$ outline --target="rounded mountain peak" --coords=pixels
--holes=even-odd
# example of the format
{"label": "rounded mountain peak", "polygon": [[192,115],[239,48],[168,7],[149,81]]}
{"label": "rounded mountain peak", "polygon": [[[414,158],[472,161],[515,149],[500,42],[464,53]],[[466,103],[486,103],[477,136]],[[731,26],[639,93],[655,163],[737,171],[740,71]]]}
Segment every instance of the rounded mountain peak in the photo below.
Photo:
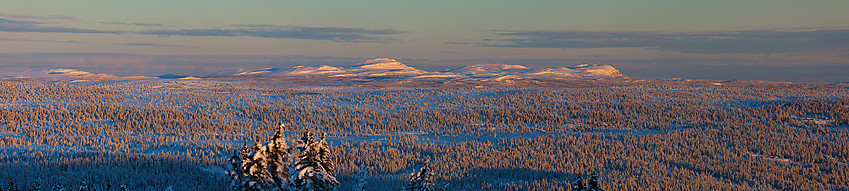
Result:
{"label": "rounded mountain peak", "polygon": [[370,60],[360,63],[354,67],[357,67],[363,69],[404,69],[408,70],[411,69],[415,69],[397,61],[395,59],[389,58],[377,58],[375,59]]}

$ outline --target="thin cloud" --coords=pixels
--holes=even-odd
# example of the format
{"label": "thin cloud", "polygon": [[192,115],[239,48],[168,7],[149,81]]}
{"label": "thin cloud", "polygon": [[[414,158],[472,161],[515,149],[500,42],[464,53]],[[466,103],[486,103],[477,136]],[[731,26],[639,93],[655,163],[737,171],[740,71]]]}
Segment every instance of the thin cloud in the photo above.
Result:
{"label": "thin cloud", "polygon": [[[734,53],[757,54],[801,52],[813,52],[838,49],[849,49],[849,28],[801,28],[799,29],[782,29],[716,32],[690,33],[636,32],[582,31],[501,31],[496,34],[504,38],[496,39],[485,39],[480,42],[470,43],[477,46],[492,47],[535,48],[625,48],[629,47],[644,48],[655,50],[680,52],[685,53]],[[463,44],[468,42],[454,42],[450,44]]]}
{"label": "thin cloud", "polygon": [[51,20],[78,20],[77,18],[68,16],[59,16],[55,15],[41,16],[26,15],[14,14],[10,14],[0,13],[0,17],[10,18],[21,19],[30,19]]}
{"label": "thin cloud", "polygon": [[32,21],[12,20],[0,18],[0,31],[5,32],[43,32],[66,33],[111,33],[113,34],[122,33],[124,32],[116,31],[96,30],[65,27],[44,26],[45,23]]}
{"label": "thin cloud", "polygon": [[340,42],[384,42],[392,39],[383,36],[387,35],[400,34],[405,32],[394,30],[375,30],[359,28],[320,27],[287,26],[269,25],[235,25],[236,29],[195,29],[173,30],[156,30],[139,32],[139,34],[144,34],[166,36],[244,36],[265,38],[288,39],[325,40]]}
{"label": "thin cloud", "polygon": [[200,49],[197,47],[188,46],[178,45],[158,44],[155,43],[121,43],[118,45],[133,46],[143,46],[152,47],[171,48],[183,48]]}
{"label": "thin cloud", "polygon": [[[15,20],[0,18],[0,32],[35,32],[58,33],[98,33],[121,34],[134,34],[168,36],[218,36],[249,37],[285,39],[324,40],[338,42],[387,42],[395,39],[386,36],[404,33],[404,31],[393,30],[389,29],[383,30],[376,30],[360,28],[324,27],[287,26],[271,25],[234,25],[230,28],[208,29],[155,30],[129,31],[103,30],[85,29],[55,26],[49,26],[45,23],[32,21]],[[130,23],[111,22],[108,24],[126,24],[144,26],[159,26],[158,24]]]}
{"label": "thin cloud", "polygon": [[10,38],[6,38],[0,37],[0,40],[5,41],[14,41],[33,42],[39,42],[58,43],[80,43],[82,42],[71,40],[64,41],[48,40],[42,40],[26,39]]}
{"label": "thin cloud", "polygon": [[122,22],[118,22],[112,21],[114,22],[99,22],[100,24],[119,25],[135,26],[152,27],[159,27],[166,26],[166,25],[155,23],[134,23]]}

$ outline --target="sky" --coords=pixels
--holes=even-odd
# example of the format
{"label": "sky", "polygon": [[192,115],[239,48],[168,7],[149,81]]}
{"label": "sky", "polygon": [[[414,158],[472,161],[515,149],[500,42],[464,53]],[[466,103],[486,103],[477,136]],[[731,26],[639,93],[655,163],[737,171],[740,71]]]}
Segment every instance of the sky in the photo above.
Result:
{"label": "sky", "polygon": [[849,81],[849,3],[844,0],[722,0],[700,1],[660,0],[549,0],[525,1],[477,0],[454,1],[442,0],[418,1],[376,0],[347,1],[223,0],[153,0],[139,1],[117,0],[37,0],[21,1],[5,0],[0,3],[0,71],[39,69],[72,68],[93,72],[121,75],[160,75],[169,73],[201,76],[219,71],[238,68],[251,70],[272,67],[286,68],[298,65],[352,65],[371,58],[390,57],[417,68],[434,71],[456,68],[463,65],[492,63],[524,65],[534,67],[565,67],[583,63],[612,65],[628,76],[639,78],[664,78],[769,80],[803,82],[826,82]]}

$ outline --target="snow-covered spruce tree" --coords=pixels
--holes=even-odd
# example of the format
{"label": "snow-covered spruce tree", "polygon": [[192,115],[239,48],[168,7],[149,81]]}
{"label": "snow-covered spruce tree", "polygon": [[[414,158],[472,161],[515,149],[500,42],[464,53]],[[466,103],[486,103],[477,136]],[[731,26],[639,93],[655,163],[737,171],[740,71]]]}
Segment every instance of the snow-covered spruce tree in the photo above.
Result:
{"label": "snow-covered spruce tree", "polygon": [[83,180],[82,180],[81,184],[78,190],[81,191],[89,191],[89,188],[85,179]]}
{"label": "snow-covered spruce tree", "polygon": [[276,133],[268,143],[260,144],[258,136],[253,147],[243,149],[241,159],[233,159],[232,163],[241,160],[241,165],[232,168],[228,173],[232,179],[231,186],[234,190],[263,191],[268,190],[272,191],[281,190],[289,190],[289,179],[290,153],[291,149],[288,145],[286,139],[283,135],[283,129],[284,125],[281,123]]}
{"label": "snow-covered spruce tree", "polygon": [[54,184],[51,189],[51,191],[65,191],[65,190],[64,186],[63,186],[59,184]]}
{"label": "snow-covered spruce tree", "polygon": [[[243,186],[246,179],[245,174],[242,168],[242,164],[243,162],[242,157],[239,151],[234,149],[233,154],[228,160],[230,163],[230,169],[225,172],[228,177],[230,177],[230,186],[232,190],[245,190]],[[248,149],[243,147],[243,151]]]}
{"label": "snow-covered spruce tree", "polygon": [[585,189],[584,180],[583,182],[583,177],[579,175],[578,178],[571,183],[572,189],[572,191],[584,191]]}
{"label": "snow-covered spruce tree", "polygon": [[429,164],[431,160],[427,159],[417,173],[412,174],[410,178],[410,182],[406,188],[406,190],[413,191],[427,191],[442,190],[434,185],[434,179],[435,173],[431,170]]}
{"label": "snow-covered spruce tree", "polygon": [[592,191],[602,191],[604,190],[600,188],[598,182],[598,176],[596,172],[592,172],[588,181],[588,186],[587,190]]}
{"label": "snow-covered spruce tree", "polygon": [[10,191],[18,191],[17,185],[15,183],[14,179],[10,179],[6,186],[5,190]]}
{"label": "snow-covered spruce tree", "polygon": [[354,188],[353,190],[356,191],[366,191],[367,189],[366,187],[368,175],[368,167],[366,166],[361,166],[360,165],[359,170],[357,177],[358,179],[357,184]]}
{"label": "snow-covered spruce tree", "polygon": [[322,133],[319,141],[315,141],[312,131],[306,130],[301,138],[295,141],[294,146],[300,153],[297,158],[297,162],[294,164],[291,179],[294,188],[298,190],[311,191],[316,191],[333,190],[340,184],[333,175],[335,172],[333,163],[329,155],[331,151],[326,141],[326,133]]}
{"label": "snow-covered spruce tree", "polygon": [[105,189],[106,191],[110,191],[112,190],[112,186],[110,178],[109,180],[108,178],[106,182]]}
{"label": "snow-covered spruce tree", "polygon": [[268,148],[270,152],[267,156],[269,163],[269,170],[273,178],[275,184],[281,185],[281,188],[287,188],[290,183],[289,179],[290,173],[290,167],[292,163],[292,157],[291,153],[292,149],[288,144],[288,141],[285,137],[283,133],[284,132],[285,124],[279,122],[278,127],[279,127],[268,144]]}
{"label": "snow-covered spruce tree", "polygon": [[38,176],[33,184],[33,188],[30,190],[35,191],[42,191],[42,185],[41,180]]}

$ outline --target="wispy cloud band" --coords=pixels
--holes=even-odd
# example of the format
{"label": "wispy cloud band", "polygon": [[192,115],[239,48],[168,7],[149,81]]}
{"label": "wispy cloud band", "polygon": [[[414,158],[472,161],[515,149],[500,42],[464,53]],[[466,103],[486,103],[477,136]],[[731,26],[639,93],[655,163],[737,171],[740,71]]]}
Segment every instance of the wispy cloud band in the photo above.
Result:
{"label": "wispy cloud band", "polygon": [[157,23],[134,23],[122,22],[118,22],[112,21],[114,22],[98,22],[101,24],[120,25],[136,26],[149,27],[158,27],[165,26],[165,25]]}
{"label": "wispy cloud band", "polygon": [[[389,29],[383,30],[376,30],[360,28],[322,27],[289,26],[269,25],[235,25],[228,28],[206,29],[153,30],[125,31],[109,30],[83,29],[79,28],[56,26],[50,26],[49,24],[35,21],[16,20],[4,18],[0,18],[0,32],[34,32],[57,33],[99,33],[122,34],[136,34],[166,36],[220,36],[251,37],[285,39],[324,40],[338,42],[384,42],[394,40],[386,36],[404,33],[404,31],[393,30]],[[109,22],[104,24],[115,24],[145,26],[163,26],[160,24],[136,23]]]}
{"label": "wispy cloud band", "polygon": [[500,39],[485,39],[480,42],[457,42],[453,44],[470,44],[488,47],[539,48],[623,48],[632,47],[688,53],[742,53],[751,54],[801,52],[812,52],[836,49],[849,49],[849,28],[800,28],[798,29],[784,29],[687,33],[608,31],[496,31]]}
{"label": "wispy cloud band", "polygon": [[118,45],[131,46],[142,46],[151,47],[170,48],[185,48],[198,49],[198,47],[189,46],[177,45],[162,44],[152,43],[121,43]]}
{"label": "wispy cloud band", "polygon": [[48,26],[41,22],[30,21],[16,20],[12,20],[8,19],[0,18],[0,31],[5,32],[41,32],[64,33],[123,33],[125,32],[117,31],[101,30],[83,29],[66,27]]}
{"label": "wispy cloud band", "polygon": [[10,18],[23,19],[30,19],[51,20],[78,20],[78,19],[74,17],[64,16],[51,15],[47,16],[38,16],[28,15],[14,14],[10,14],[0,13],[0,17]]}
{"label": "wispy cloud band", "polygon": [[143,31],[138,34],[144,34],[166,36],[245,36],[265,38],[288,39],[325,40],[341,42],[376,42],[392,40],[382,35],[388,35],[404,33],[403,31],[391,30],[375,30],[359,28],[320,27],[287,26],[268,25],[235,25],[233,29],[195,29],[173,30],[163,30]]}
{"label": "wispy cloud band", "polygon": [[12,38],[6,38],[0,37],[0,41],[14,41],[33,42],[37,42],[56,43],[80,43],[82,42],[71,40],[62,41],[54,40],[40,40],[30,39]]}

